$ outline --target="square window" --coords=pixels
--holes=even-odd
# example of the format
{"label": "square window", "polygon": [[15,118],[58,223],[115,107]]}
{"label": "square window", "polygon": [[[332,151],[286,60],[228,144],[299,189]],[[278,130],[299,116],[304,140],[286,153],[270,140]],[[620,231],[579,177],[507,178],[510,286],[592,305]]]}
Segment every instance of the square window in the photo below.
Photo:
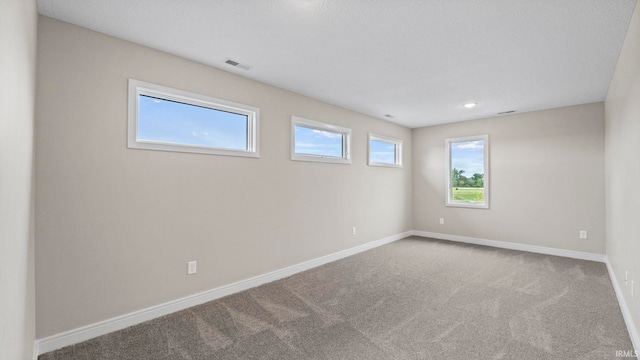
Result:
{"label": "square window", "polygon": [[385,166],[402,168],[402,140],[384,136],[369,133],[369,156],[368,164],[371,166]]}
{"label": "square window", "polygon": [[200,153],[252,157],[258,157],[258,127],[259,109],[249,106],[226,101],[153,84],[129,79],[129,123],[128,148]]}
{"label": "square window", "polygon": [[293,116],[292,119],[292,141],[291,156],[292,160],[322,162],[346,164],[351,164],[350,149],[351,129]]}
{"label": "square window", "polygon": [[485,209],[489,208],[489,148],[488,135],[446,139],[447,175],[447,206],[451,206],[475,208],[481,208]]}

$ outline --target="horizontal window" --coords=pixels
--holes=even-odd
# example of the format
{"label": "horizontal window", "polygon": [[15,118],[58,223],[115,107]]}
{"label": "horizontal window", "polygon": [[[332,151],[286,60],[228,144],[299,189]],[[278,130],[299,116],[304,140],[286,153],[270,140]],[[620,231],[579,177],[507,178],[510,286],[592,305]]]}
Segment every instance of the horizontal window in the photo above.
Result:
{"label": "horizontal window", "polygon": [[447,206],[451,206],[477,208],[489,208],[489,148],[488,135],[482,135],[469,137],[446,139],[447,175]]}
{"label": "horizontal window", "polygon": [[253,107],[136,80],[129,79],[129,122],[128,147],[132,148],[239,156],[258,157],[258,133],[259,109]]}
{"label": "horizontal window", "polygon": [[292,160],[307,161],[325,162],[347,164],[351,163],[350,151],[351,133],[351,129],[293,116],[292,119],[292,146],[291,151]]}
{"label": "horizontal window", "polygon": [[371,166],[379,166],[402,167],[402,140],[392,138],[384,136],[369,133],[369,157],[368,164]]}

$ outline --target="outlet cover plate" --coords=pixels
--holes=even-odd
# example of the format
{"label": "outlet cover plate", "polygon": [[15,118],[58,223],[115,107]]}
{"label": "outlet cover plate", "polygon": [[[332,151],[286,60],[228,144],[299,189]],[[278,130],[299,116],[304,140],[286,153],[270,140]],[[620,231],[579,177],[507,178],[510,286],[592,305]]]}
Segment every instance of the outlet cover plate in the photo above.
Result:
{"label": "outlet cover plate", "polygon": [[195,261],[189,261],[188,264],[188,269],[187,273],[188,275],[195,274],[197,271],[197,262]]}

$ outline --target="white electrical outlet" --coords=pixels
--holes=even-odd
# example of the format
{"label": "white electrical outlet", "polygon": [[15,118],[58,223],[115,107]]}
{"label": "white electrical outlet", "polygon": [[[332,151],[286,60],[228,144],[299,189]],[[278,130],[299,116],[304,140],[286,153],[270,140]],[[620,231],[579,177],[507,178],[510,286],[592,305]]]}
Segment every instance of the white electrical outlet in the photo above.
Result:
{"label": "white electrical outlet", "polygon": [[188,275],[195,274],[197,271],[197,261],[189,261],[188,264],[188,269],[187,273]]}
{"label": "white electrical outlet", "polygon": [[581,230],[579,233],[579,238],[582,239],[587,239],[588,237],[588,232],[584,230]]}
{"label": "white electrical outlet", "polygon": [[439,224],[443,225],[444,223],[444,218],[440,218],[439,220]]}
{"label": "white electrical outlet", "polygon": [[352,235],[354,235],[355,237],[356,233],[356,227],[352,227]]}

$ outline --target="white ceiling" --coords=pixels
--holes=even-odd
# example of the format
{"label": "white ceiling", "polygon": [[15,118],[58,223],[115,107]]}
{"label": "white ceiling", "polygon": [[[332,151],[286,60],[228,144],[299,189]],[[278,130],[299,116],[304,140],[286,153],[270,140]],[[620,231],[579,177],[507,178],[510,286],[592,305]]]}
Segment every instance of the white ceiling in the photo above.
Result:
{"label": "white ceiling", "polygon": [[[493,116],[497,113],[512,110],[523,112],[601,101],[605,98],[636,0],[276,0],[38,0],[38,7],[41,14],[160,50],[412,128]],[[228,58],[253,66],[247,72],[223,63]],[[472,109],[462,108],[463,102],[477,102],[478,106]],[[385,118],[385,114],[393,114],[393,119]]]}

